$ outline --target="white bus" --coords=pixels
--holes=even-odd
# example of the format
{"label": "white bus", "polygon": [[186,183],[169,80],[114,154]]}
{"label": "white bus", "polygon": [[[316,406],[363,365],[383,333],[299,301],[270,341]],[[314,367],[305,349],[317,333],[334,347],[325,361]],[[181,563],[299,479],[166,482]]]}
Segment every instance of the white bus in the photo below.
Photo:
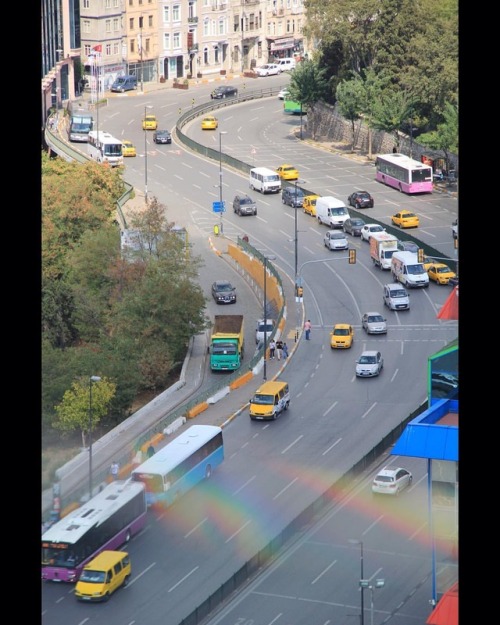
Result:
{"label": "white bus", "polygon": [[212,470],[224,460],[224,452],[222,430],[219,426],[201,425],[193,425],[132,471],[131,480],[143,482],[146,487],[146,498],[148,505],[161,504],[166,507],[170,505],[180,496],[189,490],[202,480],[211,476]]}
{"label": "white bus", "polygon": [[281,190],[281,180],[276,171],[263,167],[258,167],[250,170],[249,179],[249,185],[252,190],[256,190],[264,194],[267,193],[279,193]]}
{"label": "white bus", "polygon": [[117,166],[123,164],[122,146],[122,142],[114,137],[109,133],[100,130],[96,131],[92,130],[88,134],[87,151],[90,157],[100,163],[109,163],[110,166]]}

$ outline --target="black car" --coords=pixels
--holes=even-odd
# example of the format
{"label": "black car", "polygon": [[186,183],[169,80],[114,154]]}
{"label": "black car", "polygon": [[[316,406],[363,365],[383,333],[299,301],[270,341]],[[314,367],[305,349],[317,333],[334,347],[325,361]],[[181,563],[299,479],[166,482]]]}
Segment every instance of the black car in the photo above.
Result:
{"label": "black car", "polygon": [[254,200],[250,196],[246,195],[236,195],[233,201],[233,212],[241,216],[244,215],[257,215],[257,206]]}
{"label": "black car", "polygon": [[212,295],[217,304],[229,304],[236,303],[237,296],[236,295],[236,290],[229,281],[221,280],[213,282],[211,289]]}
{"label": "black car", "polygon": [[366,191],[355,191],[348,196],[347,200],[349,205],[355,208],[374,208],[374,200],[370,193]]}
{"label": "black car", "polygon": [[211,95],[211,99],[220,99],[233,96],[237,96],[238,92],[238,88],[228,85],[224,85],[216,87],[212,92]]}
{"label": "black car", "polygon": [[348,233],[353,236],[361,236],[361,230],[365,223],[361,218],[348,218],[348,219],[344,221],[343,225],[343,229],[344,233]]}
{"label": "black car", "polygon": [[171,144],[172,140],[170,132],[167,130],[158,130],[154,132],[153,137],[154,142],[158,144]]}
{"label": "black car", "polygon": [[288,186],[283,188],[282,193],[282,203],[288,205],[292,207],[302,208],[304,197],[303,190],[294,186]]}

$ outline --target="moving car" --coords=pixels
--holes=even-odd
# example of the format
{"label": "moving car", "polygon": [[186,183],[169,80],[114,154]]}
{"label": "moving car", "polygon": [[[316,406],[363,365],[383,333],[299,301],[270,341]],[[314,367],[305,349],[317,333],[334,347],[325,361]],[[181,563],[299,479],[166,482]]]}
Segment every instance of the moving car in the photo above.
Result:
{"label": "moving car", "polygon": [[255,73],[259,76],[264,76],[277,75],[281,73],[281,68],[276,64],[272,63],[268,63],[256,68]]}
{"label": "moving car", "polygon": [[346,237],[344,233],[340,231],[336,230],[330,230],[325,233],[324,238],[324,244],[328,249],[333,250],[344,250],[348,249],[348,242]]}
{"label": "moving car", "polygon": [[236,303],[237,299],[236,290],[229,281],[223,280],[214,281],[211,288],[212,295],[214,299],[217,304],[231,304]]}
{"label": "moving car", "polygon": [[172,140],[170,132],[167,130],[158,130],[154,132],[153,139],[156,144],[171,144]]}
{"label": "moving car", "polygon": [[274,320],[269,318],[265,320],[260,318],[257,323],[255,340],[257,345],[264,340],[265,335],[268,341],[274,329]]}
{"label": "moving car", "polygon": [[372,483],[372,493],[377,494],[395,495],[396,497],[403,490],[409,487],[412,482],[412,474],[406,469],[399,467],[385,467],[376,475]]}
{"label": "moving car", "polygon": [[368,334],[387,334],[387,326],[386,319],[378,312],[367,312],[363,314],[361,321],[362,323],[362,327],[366,332]]}
{"label": "moving car", "polygon": [[216,117],[212,116],[206,116],[202,119],[201,124],[201,129],[205,130],[206,129],[217,129],[218,127],[218,121]]}
{"label": "moving car", "polygon": [[401,228],[419,227],[419,217],[414,213],[405,209],[403,209],[391,216],[391,220],[393,224]]}
{"label": "moving car", "polygon": [[369,242],[370,235],[375,232],[384,232],[385,228],[379,224],[369,223],[363,226],[361,230],[361,239],[367,242]]}
{"label": "moving car", "polygon": [[282,203],[290,206],[299,208],[303,206],[304,194],[302,189],[291,186],[285,186],[282,191]]}
{"label": "moving car", "polygon": [[123,157],[135,157],[136,155],[136,149],[132,142],[128,140],[123,140],[122,143],[122,153]]}
{"label": "moving car", "polygon": [[379,375],[383,368],[383,359],[379,351],[369,350],[364,350],[356,361],[355,372],[357,377],[374,377]]}
{"label": "moving car", "polygon": [[289,94],[289,92],[287,88],[283,88],[279,91],[278,96],[279,100],[283,100],[287,98]]}
{"label": "moving car", "polygon": [[228,85],[222,85],[217,87],[212,91],[211,95],[211,99],[222,99],[233,96],[237,96],[238,90],[236,87]]}
{"label": "moving car", "polygon": [[445,263],[436,262],[429,265],[427,269],[427,272],[430,280],[432,280],[438,284],[443,285],[447,285],[451,279],[456,277],[456,273],[449,268]]}
{"label": "moving car", "polygon": [[235,195],[233,202],[233,212],[241,216],[246,215],[257,215],[257,206],[254,200],[250,196],[246,195]]}
{"label": "moving car", "polygon": [[383,286],[383,300],[385,305],[391,310],[409,310],[410,306],[409,295],[403,285],[399,283],[390,283]]}
{"label": "moving car", "polygon": [[354,332],[353,327],[349,324],[339,323],[334,325],[333,329],[330,333],[330,345],[332,349],[346,349],[351,347],[353,342],[354,336]]}
{"label": "moving car", "polygon": [[343,229],[344,233],[347,233],[353,236],[361,236],[361,232],[362,228],[365,224],[364,220],[357,218],[349,218],[343,222]]}
{"label": "moving car", "polygon": [[158,126],[157,117],[153,114],[146,114],[142,122],[142,126],[143,130],[156,130]]}
{"label": "moving car", "polygon": [[397,246],[398,250],[403,251],[407,251],[415,253],[418,253],[419,248],[420,249],[418,245],[412,241],[398,241]]}
{"label": "moving car", "polygon": [[303,209],[304,213],[308,214],[315,217],[316,215],[316,200],[321,196],[312,194],[314,195],[310,195],[304,196],[303,203]]}
{"label": "moving car", "polygon": [[347,200],[349,205],[356,209],[365,208],[374,208],[374,199],[369,192],[365,191],[355,191],[348,196]]}
{"label": "moving car", "polygon": [[286,180],[295,180],[299,178],[299,173],[297,169],[293,166],[289,164],[284,164],[279,166],[276,170],[281,179]]}

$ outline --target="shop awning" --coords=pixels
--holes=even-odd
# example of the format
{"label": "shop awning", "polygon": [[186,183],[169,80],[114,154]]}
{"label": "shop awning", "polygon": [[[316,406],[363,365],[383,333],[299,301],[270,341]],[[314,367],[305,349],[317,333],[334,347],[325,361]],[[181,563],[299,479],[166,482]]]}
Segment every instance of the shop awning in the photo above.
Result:
{"label": "shop awning", "polygon": [[288,49],[295,47],[295,39],[292,37],[280,37],[282,38],[277,37],[275,38],[267,37],[268,40],[271,41],[270,48],[271,51],[274,51]]}

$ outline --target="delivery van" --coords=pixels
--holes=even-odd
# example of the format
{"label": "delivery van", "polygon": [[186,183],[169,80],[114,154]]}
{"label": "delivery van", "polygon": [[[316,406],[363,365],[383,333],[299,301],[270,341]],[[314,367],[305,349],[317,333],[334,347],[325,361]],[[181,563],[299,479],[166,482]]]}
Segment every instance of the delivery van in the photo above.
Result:
{"label": "delivery van", "polygon": [[131,574],[131,564],[128,552],[116,551],[103,551],[87,564],[83,569],[74,591],[75,595],[78,600],[91,602],[107,601],[112,593],[122,586],[126,586],[130,580]]}
{"label": "delivery van", "polygon": [[249,179],[250,189],[258,191],[264,194],[269,193],[279,193],[281,190],[281,180],[277,172],[264,167],[258,167],[250,170]]}
{"label": "delivery van", "polygon": [[288,409],[290,401],[289,387],[287,382],[281,381],[269,381],[261,385],[250,400],[249,416],[253,420],[275,420],[284,411]]}
{"label": "delivery van", "polygon": [[332,196],[322,196],[317,198],[316,203],[316,216],[319,223],[324,224],[333,229],[338,228],[343,228],[343,225],[346,219],[350,218],[349,212],[343,201],[340,200]]}
{"label": "delivery van", "polygon": [[123,92],[136,89],[137,87],[137,80],[136,76],[130,75],[121,76],[116,79],[111,86],[111,92]]}
{"label": "delivery van", "polygon": [[394,280],[400,282],[408,288],[418,288],[423,287],[425,288],[429,286],[429,277],[422,263],[419,262],[417,254],[413,252],[402,252],[398,251],[393,253],[391,261],[391,272]]}

